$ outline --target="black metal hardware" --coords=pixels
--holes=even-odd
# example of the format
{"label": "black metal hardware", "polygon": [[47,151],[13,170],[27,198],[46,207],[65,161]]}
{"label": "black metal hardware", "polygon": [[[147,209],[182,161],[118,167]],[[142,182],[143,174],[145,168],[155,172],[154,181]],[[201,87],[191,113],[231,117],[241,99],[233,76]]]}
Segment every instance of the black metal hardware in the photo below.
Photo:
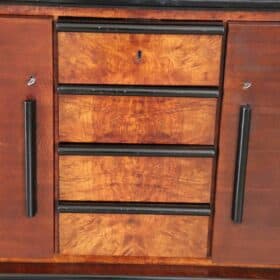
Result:
{"label": "black metal hardware", "polygon": [[102,156],[106,155],[115,156],[152,156],[175,157],[208,157],[213,158],[216,156],[216,152],[214,146],[196,146],[174,145],[157,145],[123,144],[79,144],[61,143],[58,147],[58,151],[59,155],[98,155]]}
{"label": "black metal hardware", "polygon": [[219,98],[219,89],[216,87],[165,87],[143,86],[132,86],[98,85],[91,85],[69,84],[59,84],[56,91],[60,94],[79,95],[97,95],[120,96],[143,96],[166,97],[186,97],[209,98]]}
{"label": "black metal hardware", "polygon": [[179,0],[164,0],[166,1],[158,0],[93,0],[95,1],[89,0],[1,0],[0,3],[12,4],[37,5],[56,6],[54,5],[63,6],[93,7],[103,6],[104,7],[136,7],[151,8],[156,7],[177,8],[200,9],[250,9],[259,10],[264,9],[271,10],[280,8],[279,0]]}
{"label": "black metal hardware", "polygon": [[26,213],[28,217],[34,217],[36,213],[37,209],[36,200],[36,104],[35,100],[25,100],[24,103],[24,109],[25,131],[25,180],[26,202]]}
{"label": "black metal hardware", "polygon": [[234,191],[233,198],[232,215],[232,219],[234,223],[242,223],[243,213],[244,198],[245,186],[246,172],[248,151],[249,137],[250,130],[251,110],[250,105],[242,105],[240,108],[240,116],[239,131],[238,146],[237,151],[235,172]]}
{"label": "black metal hardware", "polygon": [[203,22],[189,22],[179,21],[175,22],[169,21],[150,21],[142,22],[131,20],[121,21],[123,20],[100,20],[84,19],[62,18],[57,21],[56,26],[56,30],[59,32],[83,32],[106,33],[125,33],[158,34],[196,34],[219,35],[223,35],[225,31],[225,28],[222,22],[205,23]]}
{"label": "black metal hardware", "polygon": [[106,214],[110,213],[121,214],[140,214],[163,215],[182,215],[205,216],[211,216],[211,209],[210,204],[205,203],[205,204],[171,203],[127,203],[95,202],[86,202],[60,201],[58,204],[57,209],[59,213],[101,213]]}

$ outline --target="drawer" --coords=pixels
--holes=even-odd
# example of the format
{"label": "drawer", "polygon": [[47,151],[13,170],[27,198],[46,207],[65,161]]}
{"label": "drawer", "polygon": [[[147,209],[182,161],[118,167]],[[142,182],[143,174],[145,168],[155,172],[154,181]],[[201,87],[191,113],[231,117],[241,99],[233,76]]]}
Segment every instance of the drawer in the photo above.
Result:
{"label": "drawer", "polygon": [[74,23],[58,23],[58,52],[59,74],[59,83],[78,84],[102,84],[151,85],[211,85],[216,87],[219,83],[222,36],[216,33],[222,33],[223,26],[214,27],[205,25],[164,24],[160,25],[109,23],[88,22]]}
{"label": "drawer", "polygon": [[214,98],[160,97],[142,96],[107,96],[85,95],[60,95],[59,100],[59,140],[63,142],[89,142],[114,143],[185,144],[208,144],[210,145],[214,143],[217,100]]}
{"label": "drawer", "polygon": [[183,257],[204,258],[207,256],[208,242],[208,231],[209,217],[160,215],[118,214],[90,214],[64,213],[59,215],[59,239],[60,253],[67,255],[83,255],[106,256],[132,256],[139,257],[143,256],[150,257]]}
{"label": "drawer", "polygon": [[59,192],[60,200],[79,201],[113,201],[166,202],[177,202],[206,203],[210,201],[212,174],[212,158],[186,158],[164,157],[143,157],[115,156],[59,156]]}

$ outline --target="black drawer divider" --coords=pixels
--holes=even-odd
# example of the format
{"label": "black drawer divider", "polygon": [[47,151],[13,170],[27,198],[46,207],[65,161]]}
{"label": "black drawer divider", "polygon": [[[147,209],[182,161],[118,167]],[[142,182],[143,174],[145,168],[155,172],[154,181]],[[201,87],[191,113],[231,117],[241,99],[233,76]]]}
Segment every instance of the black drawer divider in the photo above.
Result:
{"label": "black drawer divider", "polygon": [[78,18],[74,19],[65,17],[66,18],[60,18],[56,23],[56,31],[61,32],[82,32],[105,33],[130,33],[153,34],[196,34],[219,35],[223,35],[225,32],[225,28],[222,22],[198,22],[176,21],[160,21],[156,20],[152,21],[118,20],[99,20],[83,18]]}
{"label": "black drawer divider", "polygon": [[114,214],[130,214],[163,215],[180,215],[203,216],[211,216],[212,210],[210,204],[204,203],[150,203],[128,202],[95,202],[73,201],[59,201],[57,207],[57,211],[60,213],[91,213]]}
{"label": "black drawer divider", "polygon": [[95,95],[118,96],[140,96],[163,97],[186,97],[209,98],[219,98],[219,91],[218,87],[165,87],[145,86],[113,85],[103,85],[63,84],[59,84],[57,87],[57,93],[64,95]]}
{"label": "black drawer divider", "polygon": [[199,157],[216,158],[216,151],[214,146],[198,146],[176,145],[165,145],[129,144],[104,144],[70,143],[60,143],[58,146],[58,155],[75,155],[86,156],[90,155],[101,156],[145,156],[168,157]]}

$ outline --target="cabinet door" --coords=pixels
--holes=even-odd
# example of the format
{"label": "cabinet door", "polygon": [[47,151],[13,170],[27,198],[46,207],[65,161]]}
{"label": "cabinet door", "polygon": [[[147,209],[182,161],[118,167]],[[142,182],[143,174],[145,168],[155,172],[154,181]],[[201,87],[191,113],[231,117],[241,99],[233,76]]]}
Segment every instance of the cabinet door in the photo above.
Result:
{"label": "cabinet door", "polygon": [[52,47],[52,23],[50,19],[19,18],[0,17],[0,183],[0,257],[44,257],[50,255],[53,251],[53,141],[53,130]]}
{"label": "cabinet door", "polygon": [[215,221],[214,226],[213,259],[218,262],[226,262],[264,264],[280,264],[280,23],[230,23],[229,27],[225,73],[225,79],[220,140],[220,150],[218,168]]}

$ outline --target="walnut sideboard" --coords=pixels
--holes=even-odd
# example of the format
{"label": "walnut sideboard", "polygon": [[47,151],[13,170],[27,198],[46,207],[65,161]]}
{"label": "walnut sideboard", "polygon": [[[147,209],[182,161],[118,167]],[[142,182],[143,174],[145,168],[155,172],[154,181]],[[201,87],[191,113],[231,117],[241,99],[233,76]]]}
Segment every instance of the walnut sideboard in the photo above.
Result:
{"label": "walnut sideboard", "polygon": [[110,1],[67,0],[19,1],[0,1],[0,279],[176,279],[182,277],[219,277],[267,279],[280,279],[280,2],[255,0],[234,1],[166,0],[138,1],[134,0]]}

